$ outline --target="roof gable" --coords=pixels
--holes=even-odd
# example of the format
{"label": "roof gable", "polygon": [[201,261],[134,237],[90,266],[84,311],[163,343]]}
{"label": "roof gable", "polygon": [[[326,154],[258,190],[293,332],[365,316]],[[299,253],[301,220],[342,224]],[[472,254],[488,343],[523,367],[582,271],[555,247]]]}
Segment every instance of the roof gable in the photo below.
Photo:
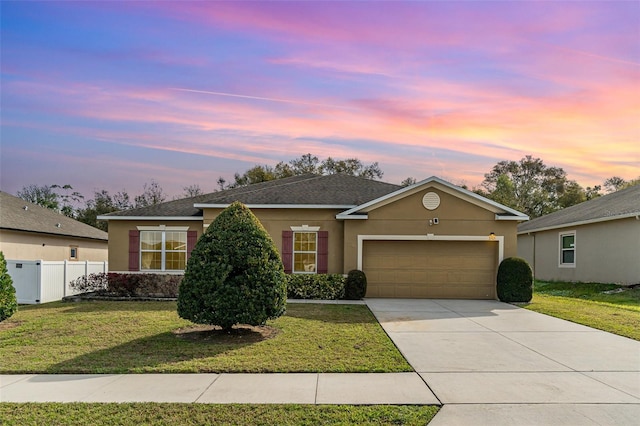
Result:
{"label": "roof gable", "polygon": [[518,226],[518,233],[535,232],[543,230],[553,229],[584,224],[621,219],[640,215],[640,185],[636,185],[625,189],[590,200],[529,221]]}
{"label": "roof gable", "polygon": [[0,191],[0,228],[10,230],[44,233],[48,234],[100,240],[108,240],[108,233],[54,211],[26,201],[5,192]]}
{"label": "roof gable", "polygon": [[497,220],[518,220],[523,221],[529,219],[526,215],[508,207],[450,183],[437,177],[433,176],[418,183],[402,188],[373,200],[348,210],[336,216],[339,219],[359,219],[366,218],[369,212],[429,188],[431,187],[436,188],[446,193],[487,210],[495,214]]}

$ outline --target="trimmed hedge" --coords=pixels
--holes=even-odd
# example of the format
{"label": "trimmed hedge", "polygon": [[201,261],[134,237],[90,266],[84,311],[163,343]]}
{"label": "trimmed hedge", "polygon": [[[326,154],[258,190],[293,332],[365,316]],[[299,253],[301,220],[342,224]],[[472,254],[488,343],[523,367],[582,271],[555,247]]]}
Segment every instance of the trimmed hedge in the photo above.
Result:
{"label": "trimmed hedge", "polygon": [[12,316],[16,311],[18,307],[15,288],[14,288],[12,279],[8,272],[3,252],[0,251],[0,322]]}
{"label": "trimmed hedge", "polygon": [[352,300],[360,300],[365,296],[367,288],[367,281],[366,276],[364,272],[360,270],[352,270],[348,273],[345,285],[345,299]]}
{"label": "trimmed hedge", "polygon": [[195,323],[217,325],[228,331],[235,324],[261,325],[284,314],[286,305],[286,276],[281,258],[271,237],[254,214],[242,203],[234,202],[219,214],[199,239],[191,253],[179,291],[177,307],[179,316]]}
{"label": "trimmed hedge", "polygon": [[507,303],[514,302],[528,302],[532,299],[533,293],[533,273],[528,263],[524,259],[516,257],[511,257],[503,260],[499,265],[497,277],[497,293],[500,300]]}
{"label": "trimmed hedge", "polygon": [[340,274],[292,274],[287,276],[287,297],[293,299],[313,299],[336,300],[344,297],[345,285],[346,278]]}
{"label": "trimmed hedge", "polygon": [[176,298],[178,294],[178,289],[183,276],[179,275],[144,273],[146,274],[99,273],[95,273],[80,277],[70,282],[70,287],[83,293],[90,292],[94,292],[99,295],[125,297],[157,297]]}

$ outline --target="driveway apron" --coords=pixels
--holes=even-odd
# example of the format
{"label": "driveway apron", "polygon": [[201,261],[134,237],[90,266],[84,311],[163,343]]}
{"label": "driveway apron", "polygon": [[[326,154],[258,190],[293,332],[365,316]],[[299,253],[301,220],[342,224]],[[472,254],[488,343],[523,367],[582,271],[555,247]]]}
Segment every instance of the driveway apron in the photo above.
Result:
{"label": "driveway apron", "polygon": [[367,304],[394,343],[444,406],[431,425],[497,425],[530,424],[576,425],[635,425],[640,417],[640,342],[496,301],[478,300],[452,300],[366,299]]}

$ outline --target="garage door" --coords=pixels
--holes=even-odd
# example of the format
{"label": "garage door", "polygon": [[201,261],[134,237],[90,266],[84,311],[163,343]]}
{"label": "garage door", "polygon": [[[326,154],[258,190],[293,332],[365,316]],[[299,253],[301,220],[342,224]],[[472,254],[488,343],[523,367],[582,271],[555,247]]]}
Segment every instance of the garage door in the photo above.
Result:
{"label": "garage door", "polygon": [[363,268],[368,280],[367,297],[424,298],[495,299],[496,295],[495,285],[497,258],[497,244],[489,242],[447,241],[365,241],[363,247]]}

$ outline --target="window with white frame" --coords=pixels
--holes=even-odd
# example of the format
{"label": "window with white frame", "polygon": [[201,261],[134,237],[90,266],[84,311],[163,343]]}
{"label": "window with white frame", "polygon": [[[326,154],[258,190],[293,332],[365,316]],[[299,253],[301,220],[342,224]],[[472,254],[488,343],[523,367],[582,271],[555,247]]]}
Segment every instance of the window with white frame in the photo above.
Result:
{"label": "window with white frame", "polygon": [[560,246],[560,257],[559,262],[560,266],[569,267],[575,267],[576,261],[576,235],[575,231],[571,231],[573,232],[561,233],[559,234]]}
{"label": "window with white frame", "polygon": [[152,230],[140,230],[140,270],[157,270],[161,271],[180,270],[184,270],[186,266],[187,250],[187,234],[186,230],[158,229]]}
{"label": "window with white frame", "polygon": [[294,231],[293,236],[293,273],[316,273],[317,269],[317,249],[318,245],[317,240],[317,232],[304,230],[306,231]]}
{"label": "window with white frame", "polygon": [[78,260],[78,247],[76,246],[70,246],[70,254],[69,256],[70,260]]}

